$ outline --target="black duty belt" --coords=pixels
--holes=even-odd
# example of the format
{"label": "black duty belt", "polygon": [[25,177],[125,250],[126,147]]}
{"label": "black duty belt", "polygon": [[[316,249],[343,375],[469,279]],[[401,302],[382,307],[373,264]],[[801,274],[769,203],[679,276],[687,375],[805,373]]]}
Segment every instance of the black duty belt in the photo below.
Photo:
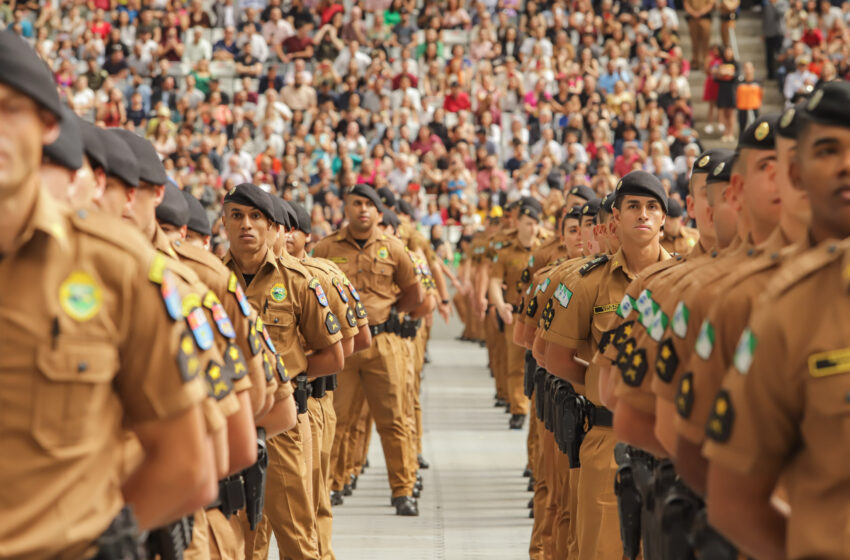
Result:
{"label": "black duty belt", "polygon": [[377,325],[369,325],[369,329],[373,337],[386,332],[390,332],[390,321],[385,322]]}
{"label": "black duty belt", "polygon": [[327,389],[327,382],[328,378],[324,377],[320,377],[313,380],[308,383],[308,387],[310,390],[310,397],[316,399],[320,399],[326,395]]}
{"label": "black duty belt", "polygon": [[333,391],[337,389],[338,385],[338,378],[336,373],[332,375],[327,377],[326,380],[326,391]]}
{"label": "black duty belt", "polygon": [[591,427],[595,426],[604,427],[613,427],[613,415],[612,411],[604,407],[592,403],[588,400],[587,407],[587,413],[589,422]]}

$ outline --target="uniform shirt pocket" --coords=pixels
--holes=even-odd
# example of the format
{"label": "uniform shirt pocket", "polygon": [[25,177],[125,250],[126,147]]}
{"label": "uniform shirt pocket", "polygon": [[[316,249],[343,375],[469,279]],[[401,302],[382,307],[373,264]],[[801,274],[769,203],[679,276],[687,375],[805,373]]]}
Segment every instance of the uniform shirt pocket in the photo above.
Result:
{"label": "uniform shirt pocket", "polygon": [[371,275],[370,279],[374,288],[378,291],[387,295],[391,295],[391,291],[394,285],[395,268],[394,264],[382,261],[375,261],[371,268]]}
{"label": "uniform shirt pocket", "polygon": [[110,433],[103,421],[112,406],[116,419],[120,414],[120,404],[113,388],[112,382],[118,368],[119,360],[117,349],[105,341],[61,338],[42,345],[38,351],[36,362],[39,375],[35,385],[35,400],[32,432],[35,439],[45,450],[56,455],[71,455],[85,451],[97,442],[98,434]]}

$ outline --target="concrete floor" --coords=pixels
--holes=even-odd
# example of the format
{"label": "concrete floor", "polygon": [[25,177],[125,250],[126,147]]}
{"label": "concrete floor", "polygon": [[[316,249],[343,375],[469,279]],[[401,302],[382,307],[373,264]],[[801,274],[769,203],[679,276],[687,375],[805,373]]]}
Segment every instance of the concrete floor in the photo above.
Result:
{"label": "concrete floor", "polygon": [[[435,325],[430,344],[431,364],[426,366],[422,398],[425,430],[423,443],[425,455],[432,468],[422,471],[425,489],[419,501],[420,516],[416,518],[398,518],[389,503],[390,495],[380,441],[376,433],[372,437],[369,458],[371,466],[361,477],[353,496],[345,498],[345,504],[335,508],[333,547],[338,560],[421,559],[528,559],[528,543],[532,525],[526,506],[532,494],[526,491],[528,479],[521,477],[526,461],[526,431],[507,430],[508,414],[493,407],[494,387],[488,371],[486,350],[476,345],[455,340],[462,328],[454,317],[448,327],[442,320]],[[275,543],[269,558],[278,558]]]}

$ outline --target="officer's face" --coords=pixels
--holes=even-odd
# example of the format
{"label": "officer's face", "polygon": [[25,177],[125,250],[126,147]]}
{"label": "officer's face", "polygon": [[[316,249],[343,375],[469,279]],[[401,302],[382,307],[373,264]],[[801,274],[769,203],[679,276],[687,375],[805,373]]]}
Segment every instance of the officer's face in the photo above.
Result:
{"label": "officer's face", "polygon": [[59,128],[55,117],[40,107],[35,101],[7,85],[0,83],[0,153],[0,200],[15,195],[20,187],[38,171],[41,164],[43,146],[52,143],[58,138]]}
{"label": "officer's face", "polygon": [[76,176],[73,183],[70,187],[68,195],[72,207],[77,208],[89,206],[93,199],[100,196],[105,185],[105,176],[102,170],[93,170],[87,157],[83,156],[83,166],[76,172]]}
{"label": "officer's face", "polygon": [[209,250],[210,236],[205,236],[199,233],[195,232],[191,230],[187,230],[185,241],[197,247],[201,248],[205,250]]}
{"label": "officer's face", "polygon": [[261,211],[253,207],[229,202],[225,207],[222,221],[230,243],[231,250],[237,254],[253,254],[266,249],[267,240],[275,233],[274,225]]}
{"label": "officer's face", "polygon": [[187,228],[187,226],[179,227],[175,225],[163,222],[159,222],[159,224],[166,236],[172,243],[176,241],[181,241],[185,239]]}
{"label": "officer's face", "polygon": [[747,209],[757,224],[770,229],[778,224],[781,207],[780,194],[775,182],[777,154],[775,150],[745,150],[742,153],[744,168],[744,174],[743,187],[740,194],[742,203]]}
{"label": "officer's face", "polygon": [[117,218],[121,218],[134,200],[136,195],[136,188],[127,188],[122,181],[114,177],[108,176],[106,179],[106,185],[104,190],[100,197],[94,199],[95,205],[102,211]]}
{"label": "officer's face", "polygon": [[797,144],[796,140],[777,136],[776,140],[777,154],[775,182],[781,199],[781,213],[800,225],[809,226],[811,219],[811,212],[808,195],[805,191],[794,188],[790,175],[790,166],[795,156]]}
{"label": "officer's face", "polygon": [[734,239],[737,234],[738,212],[738,206],[729,183],[713,183],[707,187],[708,197],[711,207],[711,217],[717,245],[722,248],[727,247]]}
{"label": "officer's face", "polygon": [[594,218],[591,216],[581,216],[580,226],[582,243],[582,248],[586,254],[593,254],[599,251],[599,247],[594,232]]}
{"label": "officer's face", "polygon": [[566,218],[563,230],[563,239],[569,258],[573,258],[581,256],[582,246],[582,232],[578,219],[572,218]]}
{"label": "officer's face", "polygon": [[711,211],[708,202],[706,188],[707,173],[694,173],[691,178],[691,192],[693,193],[688,195],[686,201],[688,215],[694,218],[701,239],[706,242],[705,247],[710,247],[713,243],[715,237],[710,215]]}
{"label": "officer's face", "polygon": [[164,196],[164,186],[154,186],[140,181],[134,201],[125,208],[123,215],[125,219],[135,224],[148,238],[153,239],[156,223],[155,211],[159,203],[161,203]]}
{"label": "officer's face", "polygon": [[40,174],[42,187],[55,199],[65,204],[71,204],[70,193],[74,180],[74,172],[63,166],[50,163],[42,163],[40,170]]}
{"label": "officer's face", "polygon": [[522,215],[517,222],[517,234],[521,242],[527,245],[536,236],[539,225],[539,221],[529,216]]}
{"label": "officer's face", "polygon": [[618,223],[618,228],[621,233],[621,238],[624,244],[628,241],[637,245],[645,245],[658,237],[665,221],[665,214],[660,202],[653,197],[629,195],[625,195],[618,208],[614,208],[614,215]]}
{"label": "officer's face", "polygon": [[798,138],[797,153],[791,169],[791,176],[795,187],[807,191],[811,207],[811,229],[818,241],[831,237],[840,239],[850,237],[850,128],[821,125],[812,123],[806,125]]}
{"label": "officer's face", "polygon": [[669,218],[665,221],[664,228],[665,235],[674,237],[678,236],[681,232],[682,222],[681,218]]}
{"label": "officer's face", "polygon": [[308,238],[306,234],[299,230],[293,230],[286,235],[286,247],[289,254],[296,256],[301,256],[307,243]]}
{"label": "officer's face", "polygon": [[347,195],[344,210],[350,227],[355,234],[364,234],[372,231],[373,227],[378,223],[379,213],[375,205],[370,199],[355,195]]}

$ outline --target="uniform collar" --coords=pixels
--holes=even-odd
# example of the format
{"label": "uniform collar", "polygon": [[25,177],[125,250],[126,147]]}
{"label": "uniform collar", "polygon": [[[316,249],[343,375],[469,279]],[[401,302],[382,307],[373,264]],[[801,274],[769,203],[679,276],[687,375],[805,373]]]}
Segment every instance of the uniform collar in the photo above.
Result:
{"label": "uniform collar", "polygon": [[[611,266],[611,270],[621,269],[626,276],[632,281],[637,275],[629,270],[628,266],[625,259],[622,247],[610,258]],[[667,260],[672,258],[669,252],[659,244],[659,253],[658,262]]]}
{"label": "uniform collar", "polygon": [[155,249],[171,257],[176,260],[180,260],[170,241],[165,233],[157,223],[152,243]]}
{"label": "uniform collar", "polygon": [[[354,237],[349,226],[347,226],[337,234],[337,239],[342,240],[346,240],[359,249],[360,245]],[[363,246],[364,249],[377,240],[386,238],[385,234],[380,231],[378,227],[374,227],[369,238],[367,238],[366,242]]]}
{"label": "uniform collar", "polygon": [[24,229],[15,241],[12,252],[31,241],[37,232],[41,233],[58,242],[64,249],[68,247],[66,222],[69,209],[54,199],[43,189],[39,187],[37,193],[34,207],[30,218],[26,223]]}
{"label": "uniform collar", "polygon": [[[264,269],[269,266],[276,270],[278,267],[278,263],[271,249],[267,248],[264,259],[259,268],[256,274],[258,274]],[[223,263],[240,275],[244,274],[233,256],[232,252],[229,248],[223,259]]]}

